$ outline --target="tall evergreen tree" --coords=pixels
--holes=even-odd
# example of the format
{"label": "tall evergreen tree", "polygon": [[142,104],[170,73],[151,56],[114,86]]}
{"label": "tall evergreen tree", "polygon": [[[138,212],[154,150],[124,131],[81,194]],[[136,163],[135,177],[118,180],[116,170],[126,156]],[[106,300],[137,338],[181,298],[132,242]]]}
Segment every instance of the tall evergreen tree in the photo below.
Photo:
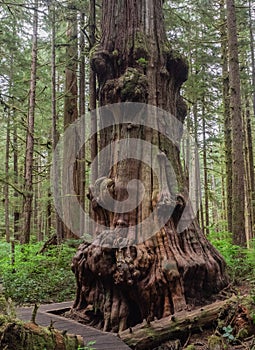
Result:
{"label": "tall evergreen tree", "polygon": [[239,67],[238,45],[235,0],[226,0],[227,10],[227,18],[228,40],[229,64],[229,75],[230,97],[230,111],[232,126],[232,146],[232,221],[233,243],[242,246],[246,246],[245,221],[245,187],[244,178],[245,174],[244,153],[243,151],[244,147],[244,132],[242,119],[241,100],[240,74]]}
{"label": "tall evergreen tree", "polygon": [[34,146],[34,130],[35,110],[35,106],[37,71],[37,54],[38,46],[37,48],[38,34],[38,1],[36,0],[35,3],[33,21],[32,53],[31,71],[31,75],[29,97],[29,106],[27,122],[26,143],[25,168],[24,198],[23,211],[23,224],[21,241],[24,243],[29,243],[30,239],[31,221],[32,211],[33,189],[33,168]]}

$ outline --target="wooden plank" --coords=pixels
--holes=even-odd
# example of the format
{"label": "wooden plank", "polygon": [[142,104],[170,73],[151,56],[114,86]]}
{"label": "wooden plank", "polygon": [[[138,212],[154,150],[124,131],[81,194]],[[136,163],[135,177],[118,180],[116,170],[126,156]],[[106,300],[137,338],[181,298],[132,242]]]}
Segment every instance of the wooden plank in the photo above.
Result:
{"label": "wooden plank", "polygon": [[[96,341],[94,346],[96,350],[104,350],[108,349],[113,350],[130,350],[130,348],[120,339],[115,334],[103,332],[99,330],[89,326],[83,325],[73,320],[66,319],[62,316],[51,313],[48,311],[60,310],[65,309],[71,307],[72,303],[70,302],[64,302],[66,303],[61,303],[44,305],[40,306],[37,312],[36,321],[38,324],[47,327],[53,322],[53,327],[59,330],[66,331],[70,334],[82,335],[85,344],[90,341]],[[17,309],[17,316],[24,321],[30,321],[33,309],[33,307],[22,307]]]}

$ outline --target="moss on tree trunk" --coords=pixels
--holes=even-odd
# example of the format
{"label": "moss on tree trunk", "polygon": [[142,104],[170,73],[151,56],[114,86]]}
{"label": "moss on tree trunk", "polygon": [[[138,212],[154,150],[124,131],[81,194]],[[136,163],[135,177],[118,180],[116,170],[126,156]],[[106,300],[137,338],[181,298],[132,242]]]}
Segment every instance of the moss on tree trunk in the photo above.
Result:
{"label": "moss on tree trunk", "polygon": [[78,346],[83,344],[83,339],[74,335],[64,335],[58,331],[53,328],[49,328],[41,327],[31,322],[29,323],[24,323],[16,319],[11,319],[6,316],[0,315],[0,349],[9,350],[41,350],[45,349],[50,350],[77,350]]}

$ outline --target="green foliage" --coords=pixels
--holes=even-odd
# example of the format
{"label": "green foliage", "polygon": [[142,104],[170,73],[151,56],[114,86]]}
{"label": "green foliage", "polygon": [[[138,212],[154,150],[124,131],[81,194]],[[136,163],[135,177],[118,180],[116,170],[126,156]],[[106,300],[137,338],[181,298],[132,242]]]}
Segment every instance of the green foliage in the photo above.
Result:
{"label": "green foliage", "polygon": [[231,342],[235,340],[235,338],[233,334],[232,335],[233,331],[233,327],[232,329],[231,325],[226,326],[228,327],[223,327],[223,332],[224,330],[223,337],[227,339],[228,342]]}
{"label": "green foliage", "polygon": [[147,60],[143,57],[142,57],[138,59],[137,62],[137,63],[143,67],[144,68],[146,68],[148,64],[148,60]]}
{"label": "green foliage", "polygon": [[11,298],[17,303],[21,304],[25,303],[44,302],[58,302],[73,299],[75,292],[75,279],[70,267],[72,257],[76,251],[76,247],[71,247],[66,244],[59,246],[52,246],[44,254],[37,254],[43,244],[41,243],[26,245],[17,245],[15,248],[15,262],[12,266],[11,261],[10,245],[6,243],[0,242],[0,274],[3,280],[4,292],[6,296]]}
{"label": "green foliage", "polygon": [[233,280],[242,279],[245,275],[245,280],[250,282],[251,284],[255,286],[255,241],[250,241],[250,248],[246,249],[240,247],[232,244],[232,234],[226,231],[222,232],[217,232],[210,228],[210,234],[208,238],[211,242],[216,248],[223,256],[227,264],[229,271],[229,273]]}
{"label": "green foliage", "polygon": [[92,346],[95,345],[96,341],[89,341],[86,346],[83,347],[79,346],[77,350],[95,350],[97,349]]}

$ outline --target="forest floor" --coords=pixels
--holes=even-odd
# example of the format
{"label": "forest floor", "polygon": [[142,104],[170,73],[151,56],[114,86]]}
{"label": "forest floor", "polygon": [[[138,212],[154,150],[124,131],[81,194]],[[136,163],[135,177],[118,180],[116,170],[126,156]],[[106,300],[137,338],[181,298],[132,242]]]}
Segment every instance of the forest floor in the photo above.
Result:
{"label": "forest floor", "polygon": [[[237,249],[225,240],[216,240],[217,247],[223,255],[227,262],[231,283],[223,292],[205,303],[211,303],[236,296],[238,301],[226,315],[220,315],[212,322],[208,328],[203,327],[195,333],[187,330],[181,340],[181,344],[166,343],[161,345],[157,350],[225,350],[255,350],[255,246],[240,257],[237,253]],[[5,252],[10,251],[10,245],[0,240],[0,275],[5,299],[11,299],[15,305],[23,305],[46,304],[74,300],[75,296],[75,278],[70,268],[70,263],[76,251],[78,243],[70,241],[58,247],[50,247],[46,252],[38,253],[42,247],[42,243],[24,246],[16,245],[15,250],[15,257]],[[9,261],[15,261],[12,265]]]}
{"label": "forest floor", "polygon": [[187,334],[185,343],[181,345],[173,345],[173,342],[168,342],[152,350],[225,350],[255,350],[255,304],[254,285],[252,285],[243,279],[231,284],[221,293],[211,301],[222,300],[223,297],[228,298],[236,294],[238,301],[233,304],[226,314],[219,314],[217,319],[216,319],[206,328],[202,328],[197,332]]}

